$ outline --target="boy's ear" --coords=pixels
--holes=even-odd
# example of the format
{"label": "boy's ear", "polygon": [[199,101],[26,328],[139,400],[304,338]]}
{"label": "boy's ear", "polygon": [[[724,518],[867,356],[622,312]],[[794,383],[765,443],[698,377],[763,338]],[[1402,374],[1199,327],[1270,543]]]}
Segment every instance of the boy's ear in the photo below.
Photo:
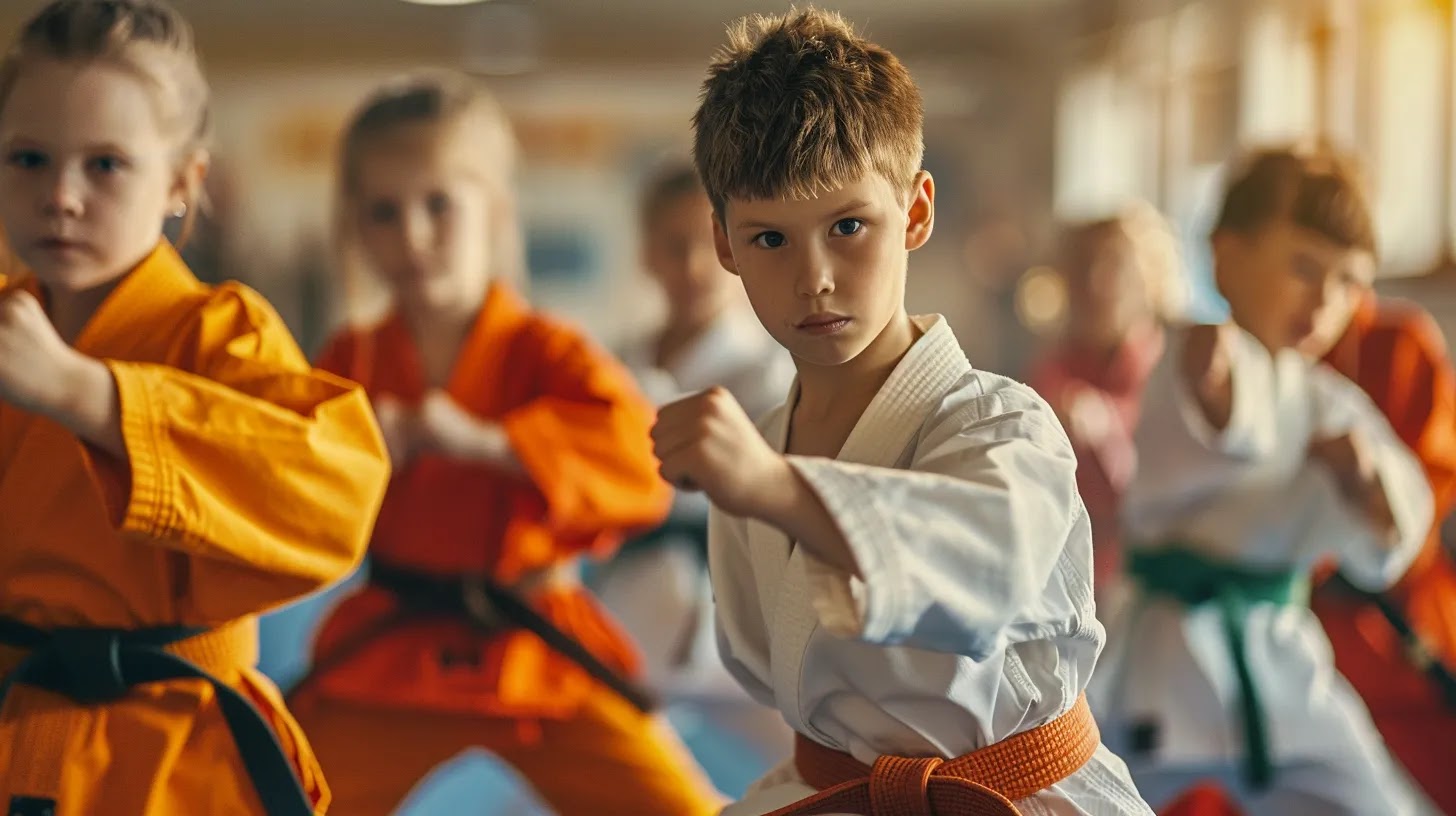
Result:
{"label": "boy's ear", "polygon": [[910,251],[918,249],[928,241],[933,231],[935,189],[933,179],[928,171],[922,170],[916,174],[911,189],[905,240],[905,250]]}
{"label": "boy's ear", "polygon": [[734,275],[738,275],[737,267],[733,257],[731,245],[725,229],[723,219],[716,213],[711,214],[715,249],[720,264],[728,271]]}

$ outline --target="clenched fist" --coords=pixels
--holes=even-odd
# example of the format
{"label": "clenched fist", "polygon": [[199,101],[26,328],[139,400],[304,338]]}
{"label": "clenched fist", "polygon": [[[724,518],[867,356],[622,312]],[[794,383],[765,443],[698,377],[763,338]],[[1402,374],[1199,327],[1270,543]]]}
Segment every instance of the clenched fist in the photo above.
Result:
{"label": "clenched fist", "polygon": [[378,424],[392,463],[396,468],[403,467],[418,453],[420,433],[417,413],[392,394],[384,394],[374,399],[374,408]]}
{"label": "clenched fist", "polygon": [[1231,324],[1217,325],[1197,325],[1188,330],[1182,358],[1184,373],[1206,419],[1213,428],[1223,430],[1232,418],[1233,393],[1232,384],[1232,358],[1237,329]]}
{"label": "clenched fist", "polygon": [[726,389],[715,387],[660,408],[652,434],[655,452],[661,463],[660,472],[664,479],[680,488],[701,490],[724,511],[737,516],[757,517],[784,492],[793,488],[796,478],[784,457],[772,449],[740,406]]}
{"label": "clenched fist", "polygon": [[481,435],[480,427],[483,423],[461,406],[447,392],[440,390],[431,390],[421,402],[418,418],[422,446],[429,451],[458,456],[466,454]]}
{"label": "clenched fist", "polygon": [[1322,463],[1330,469],[1342,493],[1353,503],[1360,508],[1375,527],[1382,532],[1392,531],[1396,523],[1367,442],[1361,434],[1353,432],[1312,442],[1309,449],[1309,459]]}
{"label": "clenched fist", "polygon": [[0,296],[0,400],[28,412],[48,414],[73,398],[70,391],[78,364],[84,359],[59,336],[37,299],[27,291],[13,290]]}

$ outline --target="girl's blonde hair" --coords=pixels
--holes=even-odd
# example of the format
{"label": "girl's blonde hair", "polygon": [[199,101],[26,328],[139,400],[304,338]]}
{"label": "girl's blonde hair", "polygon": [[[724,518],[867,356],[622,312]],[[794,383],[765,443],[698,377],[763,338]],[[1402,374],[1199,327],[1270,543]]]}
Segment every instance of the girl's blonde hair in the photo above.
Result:
{"label": "girl's blonde hair", "polygon": [[432,71],[405,76],[385,84],[368,97],[350,119],[344,131],[338,157],[335,224],[335,242],[349,308],[357,310],[364,260],[356,235],[358,184],[370,152],[411,126],[430,126],[436,146],[451,145],[468,160],[462,169],[484,185],[491,198],[489,233],[491,278],[524,284],[524,253],[514,194],[518,147],[508,119],[495,99],[481,84],[466,75],[445,71]]}
{"label": "girl's blonde hair", "polygon": [[[36,59],[87,62],[103,61],[127,67],[148,82],[157,92],[157,111],[165,126],[176,135],[175,153],[180,164],[204,149],[210,136],[210,91],[203,75],[190,25],[175,9],[160,0],[55,0],[30,19],[0,63],[0,110],[4,106],[26,62]],[[183,217],[179,243],[191,235],[203,190],[190,188],[184,193],[187,210]]]}

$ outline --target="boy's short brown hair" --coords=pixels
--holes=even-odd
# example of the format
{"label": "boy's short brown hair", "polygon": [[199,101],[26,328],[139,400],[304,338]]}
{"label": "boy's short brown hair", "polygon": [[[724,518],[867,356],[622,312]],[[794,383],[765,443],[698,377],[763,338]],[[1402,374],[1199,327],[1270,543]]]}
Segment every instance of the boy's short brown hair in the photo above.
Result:
{"label": "boy's short brown hair", "polygon": [[1282,219],[1317,233],[1340,247],[1375,253],[1375,232],[1365,193],[1354,166],[1348,159],[1328,150],[1306,151],[1291,149],[1273,149],[1256,152],[1246,159],[1227,187],[1214,232],[1254,233]]}
{"label": "boy's short brown hair", "polygon": [[728,42],[714,57],[702,88],[700,106],[693,118],[695,164],[715,211],[721,218],[727,198],[804,198],[851,183],[873,170],[908,191],[923,157],[923,109],[921,95],[906,68],[889,51],[864,39],[837,13],[810,8],[779,15],[745,17],[730,26]]}

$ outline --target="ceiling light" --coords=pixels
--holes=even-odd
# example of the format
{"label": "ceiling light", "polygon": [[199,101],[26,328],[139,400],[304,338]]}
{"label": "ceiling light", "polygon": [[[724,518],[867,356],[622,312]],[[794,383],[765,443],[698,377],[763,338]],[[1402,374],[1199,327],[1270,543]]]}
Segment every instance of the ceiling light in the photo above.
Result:
{"label": "ceiling light", "polygon": [[483,2],[488,0],[402,0],[405,2],[418,5],[441,6],[451,6],[464,5]]}

